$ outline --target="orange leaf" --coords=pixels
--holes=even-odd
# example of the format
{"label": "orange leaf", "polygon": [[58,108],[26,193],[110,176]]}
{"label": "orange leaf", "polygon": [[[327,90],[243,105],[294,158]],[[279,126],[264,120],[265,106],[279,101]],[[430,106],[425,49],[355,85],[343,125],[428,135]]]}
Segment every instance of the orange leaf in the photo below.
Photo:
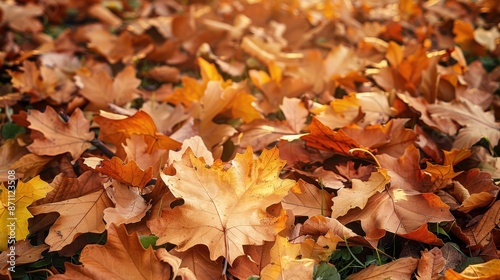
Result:
{"label": "orange leaf", "polygon": [[456,272],[451,269],[447,269],[445,276],[445,280],[495,280],[499,278],[500,272],[500,259],[494,259],[485,263],[477,264],[468,266],[467,268],[460,273]]}
{"label": "orange leaf", "polygon": [[63,122],[52,107],[47,106],[45,112],[41,112],[36,110],[29,110],[27,120],[31,123],[29,128],[42,132],[45,137],[35,139],[33,143],[27,148],[32,152],[39,155],[48,155],[52,156],[62,154],[67,152],[71,153],[72,158],[76,160],[87,149],[92,146],[90,141],[94,139],[94,133],[89,131],[90,123],[84,116],[80,109],[76,109],[67,122]]}
{"label": "orange leaf", "polygon": [[[307,135],[301,137],[306,143],[306,145],[312,148],[345,154],[350,155],[349,150],[353,148],[359,148],[362,146],[340,129],[337,133],[334,131],[320,122],[320,121],[315,118],[313,118],[309,128],[311,132]],[[364,158],[367,156],[362,153],[356,153],[357,156]]]}
{"label": "orange leaf", "polygon": [[126,139],[135,134],[147,136],[144,138],[148,146],[147,153],[152,153],[159,149],[165,149],[167,150],[180,148],[181,144],[162,134],[158,133],[155,123],[148,114],[143,111],[139,111],[131,117],[118,116],[121,118],[104,117],[102,114],[93,118],[100,125],[101,129],[99,135],[99,139],[114,144],[117,148],[117,155],[121,158],[125,156],[125,153],[121,144],[126,144]]}
{"label": "orange leaf", "polygon": [[143,189],[146,185],[153,177],[153,172],[151,166],[144,170],[139,167],[135,161],[130,161],[125,163],[117,157],[114,157],[110,159],[105,159],[101,161],[100,165],[96,166],[95,170],[99,172],[107,175],[114,179],[126,184]]}

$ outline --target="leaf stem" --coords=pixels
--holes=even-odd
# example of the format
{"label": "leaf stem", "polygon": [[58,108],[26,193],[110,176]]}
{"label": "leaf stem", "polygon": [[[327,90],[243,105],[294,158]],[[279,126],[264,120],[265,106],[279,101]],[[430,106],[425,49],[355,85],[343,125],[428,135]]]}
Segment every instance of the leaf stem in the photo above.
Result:
{"label": "leaf stem", "polygon": [[353,258],[354,260],[364,268],[366,268],[366,266],[354,255],[349,246],[346,236],[344,234],[344,241],[349,252]]}
{"label": "leaf stem", "polygon": [[380,163],[377,159],[373,153],[366,149],[362,148],[353,148],[349,150],[349,154],[350,152],[351,154],[355,151],[359,151],[369,154],[374,160],[379,168],[383,168],[382,167]]}

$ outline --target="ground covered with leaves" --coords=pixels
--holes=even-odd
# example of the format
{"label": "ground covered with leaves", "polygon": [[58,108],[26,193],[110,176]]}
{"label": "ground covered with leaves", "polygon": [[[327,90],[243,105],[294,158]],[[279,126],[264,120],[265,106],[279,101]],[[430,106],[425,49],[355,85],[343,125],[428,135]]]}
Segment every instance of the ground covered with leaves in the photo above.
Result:
{"label": "ground covered with leaves", "polygon": [[7,0],[0,2],[0,106],[1,112],[0,185],[0,279],[247,279],[500,279],[500,202],[498,198],[500,174],[499,145],[500,1],[436,0],[428,1],[366,0],[184,1],[162,0]]}

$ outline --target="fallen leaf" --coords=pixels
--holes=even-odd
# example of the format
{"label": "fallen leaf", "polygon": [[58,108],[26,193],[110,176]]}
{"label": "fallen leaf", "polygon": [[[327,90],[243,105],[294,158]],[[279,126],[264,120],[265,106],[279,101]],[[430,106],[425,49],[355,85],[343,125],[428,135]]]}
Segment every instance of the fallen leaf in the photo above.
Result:
{"label": "fallen leaf", "polygon": [[299,180],[297,185],[291,189],[288,195],[283,198],[282,203],[284,209],[291,210],[295,216],[305,216],[309,217],[317,215],[321,215],[330,216],[332,203],[332,195],[325,191],[318,188],[314,185],[308,183],[302,180]]}
{"label": "fallen leaf", "polygon": [[441,250],[435,247],[430,250],[426,249],[420,254],[422,254],[418,264],[417,271],[417,275],[418,273],[417,279],[422,280],[438,279],[440,277],[440,273],[444,270],[446,261],[443,257]]}
{"label": "fallen leaf", "polygon": [[106,192],[111,201],[115,204],[114,208],[112,207],[104,209],[104,214],[103,218],[107,225],[114,224],[118,226],[122,224],[136,223],[142,220],[146,213],[151,207],[151,204],[146,202],[144,198],[141,196],[140,189],[136,187],[131,187],[121,183],[113,181],[112,185],[107,187]]}
{"label": "fallen leaf", "polygon": [[28,224],[28,219],[33,217],[27,208],[35,201],[43,198],[53,189],[50,185],[42,180],[38,176],[25,183],[19,180],[16,185],[15,181],[11,179],[8,180],[8,184],[6,187],[2,181],[0,188],[0,197],[1,201],[0,212],[0,216],[5,223],[3,227],[0,230],[0,251],[6,251],[9,245],[13,245],[12,242],[14,238],[18,241],[23,240],[29,235]]}
{"label": "fallen leaf", "polygon": [[112,224],[108,229],[107,241],[105,245],[99,245],[91,244],[86,246],[82,251],[79,259],[82,265],[65,264],[66,272],[50,277],[53,279],[152,279],[170,279],[170,275],[172,271],[171,265],[159,260],[152,248],[144,249],[141,244],[136,234],[129,235],[124,226],[116,226]]}
{"label": "fallen leaf", "polygon": [[495,259],[489,261],[485,263],[470,265],[464,270],[460,273],[454,271],[450,269],[446,269],[445,278],[447,280],[470,280],[474,279],[481,280],[493,280],[497,279],[500,274],[500,260]]}
{"label": "fallen leaf", "polygon": [[349,275],[349,280],[382,279],[390,278],[401,279],[410,279],[415,269],[417,268],[418,260],[413,258],[408,257],[406,258],[400,258],[396,260],[386,264],[380,266],[372,265],[364,269],[360,272],[353,274]]}
{"label": "fallen leaf", "polygon": [[45,240],[46,243],[51,246],[50,251],[56,251],[60,250],[65,246],[71,243],[81,234],[89,232],[102,233],[105,229],[105,225],[102,219],[104,209],[114,206],[106,195],[104,190],[100,190],[95,192],[79,197],[62,201],[56,202],[30,207],[29,211],[34,215],[53,212],[57,212],[61,215],[52,226],[50,230],[49,234]]}
{"label": "fallen leaf", "polygon": [[292,244],[284,237],[278,236],[275,243],[270,252],[271,258],[271,262],[261,270],[261,280],[288,279],[312,279],[314,264],[314,260],[306,258],[299,259],[297,258],[299,254],[301,246],[300,244]]}
{"label": "fallen leaf", "polygon": [[[156,244],[162,244],[169,242],[178,245],[178,249],[183,251],[197,244],[204,244],[208,246],[210,251],[210,258],[214,260],[223,255],[231,265],[238,256],[244,254],[242,245],[259,245],[266,241],[273,240],[278,231],[284,228],[284,219],[283,212],[278,218],[266,213],[266,207],[280,202],[282,198],[295,183],[291,180],[283,180],[278,177],[284,162],[279,159],[277,149],[265,150],[258,159],[253,159],[253,152],[248,148],[245,154],[238,154],[231,163],[231,167],[225,170],[223,161],[218,160],[210,167],[204,161],[195,157],[189,149],[184,155],[183,161],[172,163],[176,171],[175,177],[162,174],[163,180],[175,196],[184,200],[184,204],[164,211],[159,216],[155,216],[147,222],[154,234],[160,237]],[[243,209],[235,213],[231,209]]]}
{"label": "fallen leaf", "polygon": [[137,87],[140,85],[141,81],[136,78],[136,72],[135,68],[131,66],[127,66],[113,78],[106,72],[92,72],[88,74],[84,73],[77,75],[81,81],[79,85],[81,94],[90,101],[93,106],[91,109],[108,109],[109,104],[115,104],[119,106],[122,106],[136,97]]}
{"label": "fallen leaf", "polygon": [[122,183],[128,184],[134,187],[137,187],[142,190],[149,182],[153,177],[153,172],[151,166],[144,170],[139,167],[135,161],[130,161],[126,163],[117,157],[114,157],[110,159],[106,159],[102,160],[98,166],[96,166],[95,170],[112,178]]}
{"label": "fallen leaf", "polygon": [[29,110],[27,120],[31,123],[29,128],[40,131],[45,137],[34,139],[34,143],[27,147],[30,151],[38,155],[48,155],[53,156],[69,152],[75,161],[83,152],[93,145],[89,142],[94,139],[94,133],[89,131],[90,126],[90,122],[84,118],[82,111],[78,109],[72,114],[67,122],[63,122],[52,107],[47,106],[45,112],[41,112],[36,110]]}

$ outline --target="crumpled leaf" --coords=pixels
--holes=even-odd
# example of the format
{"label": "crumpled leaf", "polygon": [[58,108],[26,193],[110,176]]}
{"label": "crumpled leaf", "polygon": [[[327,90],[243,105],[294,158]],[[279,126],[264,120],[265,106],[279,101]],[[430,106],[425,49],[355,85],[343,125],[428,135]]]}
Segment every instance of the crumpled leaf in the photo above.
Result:
{"label": "crumpled leaf", "polygon": [[76,109],[67,122],[63,122],[52,107],[47,106],[45,112],[41,112],[36,110],[29,110],[27,120],[31,123],[29,128],[42,132],[44,137],[34,139],[34,143],[27,147],[30,151],[38,155],[47,155],[54,156],[68,152],[71,153],[72,158],[76,160],[87,149],[92,146],[90,141],[94,139],[94,133],[89,131],[90,123],[84,116],[80,109]]}
{"label": "crumpled leaf", "polygon": [[153,177],[153,171],[151,166],[144,170],[139,167],[135,161],[129,161],[126,163],[117,157],[114,157],[110,159],[105,159],[101,161],[99,165],[95,167],[95,170],[101,173],[109,176],[114,179],[126,184],[143,189]]}
{"label": "crumpled leaf", "polygon": [[417,272],[418,274],[417,279],[421,280],[432,279],[437,279],[441,276],[439,274],[444,270],[446,262],[441,251],[436,247],[430,250],[426,249],[421,253],[421,258],[418,264]]}
{"label": "crumpled leaf", "polygon": [[175,196],[184,200],[184,204],[171,209],[163,210],[159,216],[155,215],[148,221],[148,225],[153,233],[160,237],[156,244],[162,244],[169,242],[178,245],[178,250],[184,251],[198,244],[204,244],[210,248],[210,259],[214,260],[223,255],[231,265],[238,256],[244,254],[243,245],[259,245],[266,241],[273,240],[278,231],[284,228],[285,217],[283,212],[276,217],[266,212],[267,207],[280,201],[295,184],[293,180],[283,180],[279,178],[279,173],[285,162],[279,159],[278,149],[266,150],[257,159],[253,159],[252,149],[248,148],[245,154],[238,154],[227,169],[222,161],[218,160],[211,166],[206,165],[205,161],[195,157],[190,150],[186,151],[182,161],[172,163],[177,173],[173,176],[161,174],[163,180]]}

